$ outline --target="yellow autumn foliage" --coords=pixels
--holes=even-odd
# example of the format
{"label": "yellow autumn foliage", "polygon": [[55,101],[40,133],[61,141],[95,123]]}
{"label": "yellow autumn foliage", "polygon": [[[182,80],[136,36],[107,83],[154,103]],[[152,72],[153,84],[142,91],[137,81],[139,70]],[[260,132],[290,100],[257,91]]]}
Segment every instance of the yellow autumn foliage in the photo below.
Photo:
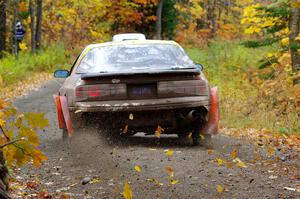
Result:
{"label": "yellow autumn foliage", "polygon": [[[10,103],[0,99],[0,133],[1,131],[0,140],[0,147],[3,151],[4,156],[6,161],[8,165],[13,166],[21,166],[28,163],[32,162],[34,166],[41,166],[42,162],[48,158],[38,148],[40,142],[37,133],[38,130],[41,130],[48,126],[48,121],[45,117],[43,113],[26,113],[24,114],[18,113],[16,109],[10,105]],[[8,125],[6,121],[9,121],[9,125]]]}
{"label": "yellow autumn foliage", "polygon": [[257,4],[253,4],[245,7],[243,13],[243,17],[241,20],[241,24],[245,26],[245,33],[248,34],[255,34],[259,33],[265,28],[269,28],[279,24],[284,23],[282,20],[277,17],[266,17],[266,12],[257,8],[260,8],[262,5],[258,3]]}

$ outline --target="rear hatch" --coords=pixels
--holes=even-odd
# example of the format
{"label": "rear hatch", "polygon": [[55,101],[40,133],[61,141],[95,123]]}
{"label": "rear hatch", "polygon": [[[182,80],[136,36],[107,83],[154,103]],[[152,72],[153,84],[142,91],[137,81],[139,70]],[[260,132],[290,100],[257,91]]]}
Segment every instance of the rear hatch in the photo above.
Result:
{"label": "rear hatch", "polygon": [[169,98],[182,97],[205,96],[209,94],[209,87],[206,79],[201,77],[199,70],[191,69],[192,70],[166,71],[141,73],[123,73],[85,74],[81,75],[81,80],[80,85],[76,86],[75,99],[77,102],[90,101],[102,101],[125,100],[139,100],[148,99]]}

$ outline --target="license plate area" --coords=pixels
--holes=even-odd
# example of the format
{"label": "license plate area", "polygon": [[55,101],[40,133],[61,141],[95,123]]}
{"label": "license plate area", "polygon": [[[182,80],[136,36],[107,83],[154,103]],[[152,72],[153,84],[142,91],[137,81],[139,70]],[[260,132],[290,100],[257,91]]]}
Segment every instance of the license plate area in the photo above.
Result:
{"label": "license plate area", "polygon": [[127,86],[128,98],[131,99],[142,99],[157,98],[157,84],[130,84],[128,85]]}

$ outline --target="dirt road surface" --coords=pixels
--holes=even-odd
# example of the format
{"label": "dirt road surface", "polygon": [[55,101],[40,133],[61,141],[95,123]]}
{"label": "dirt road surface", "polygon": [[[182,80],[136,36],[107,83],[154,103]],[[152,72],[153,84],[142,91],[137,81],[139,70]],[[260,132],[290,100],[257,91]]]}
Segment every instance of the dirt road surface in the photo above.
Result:
{"label": "dirt road surface", "polygon": [[[68,194],[73,198],[122,198],[123,187],[126,180],[130,183],[134,198],[140,199],[147,198],[151,199],[156,198],[166,199],[203,198],[300,198],[299,188],[300,178],[300,163],[298,155],[290,150],[289,155],[279,153],[279,160],[268,158],[255,162],[254,145],[246,141],[228,137],[221,134],[214,137],[214,151],[208,150],[202,147],[191,147],[188,140],[180,140],[175,136],[163,137],[159,139],[152,137],[145,137],[141,134],[136,137],[117,139],[104,131],[105,127],[95,124],[89,126],[69,144],[62,142],[61,130],[59,130],[52,95],[57,92],[61,82],[52,80],[37,90],[15,101],[15,105],[22,111],[45,112],[50,124],[46,131],[41,133],[41,147],[48,157],[48,161],[39,169],[28,167],[18,171],[16,178],[28,182],[39,182],[33,189],[26,189],[29,198],[42,192],[58,197],[64,193]],[[245,165],[232,162],[231,152],[239,146],[238,157]],[[170,180],[166,167],[172,168],[175,176]],[[166,157],[165,150],[172,150],[174,154]],[[142,170],[138,172],[133,168],[138,165]],[[84,185],[82,183],[83,179],[90,182]]]}

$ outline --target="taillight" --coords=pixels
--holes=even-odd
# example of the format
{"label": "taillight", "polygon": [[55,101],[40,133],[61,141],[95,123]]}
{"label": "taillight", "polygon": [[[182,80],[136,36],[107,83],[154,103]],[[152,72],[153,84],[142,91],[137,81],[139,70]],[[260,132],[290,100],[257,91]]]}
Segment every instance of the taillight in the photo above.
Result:
{"label": "taillight", "polygon": [[84,98],[94,98],[101,97],[101,95],[100,86],[96,85],[91,85],[93,86],[78,86],[76,89],[76,97],[81,99]]}
{"label": "taillight", "polygon": [[100,97],[101,95],[100,88],[98,86],[94,85],[92,86],[88,86],[87,91],[88,97],[93,98]]}
{"label": "taillight", "polygon": [[84,97],[83,88],[84,87],[79,86],[78,88],[77,86],[75,93],[76,93],[76,97],[79,98],[80,98]]}
{"label": "taillight", "polygon": [[76,87],[75,92],[75,101],[85,101],[92,100],[90,101],[101,100],[111,100],[126,99],[127,94],[126,91],[126,85],[124,84],[97,84],[95,85],[80,85]]}

